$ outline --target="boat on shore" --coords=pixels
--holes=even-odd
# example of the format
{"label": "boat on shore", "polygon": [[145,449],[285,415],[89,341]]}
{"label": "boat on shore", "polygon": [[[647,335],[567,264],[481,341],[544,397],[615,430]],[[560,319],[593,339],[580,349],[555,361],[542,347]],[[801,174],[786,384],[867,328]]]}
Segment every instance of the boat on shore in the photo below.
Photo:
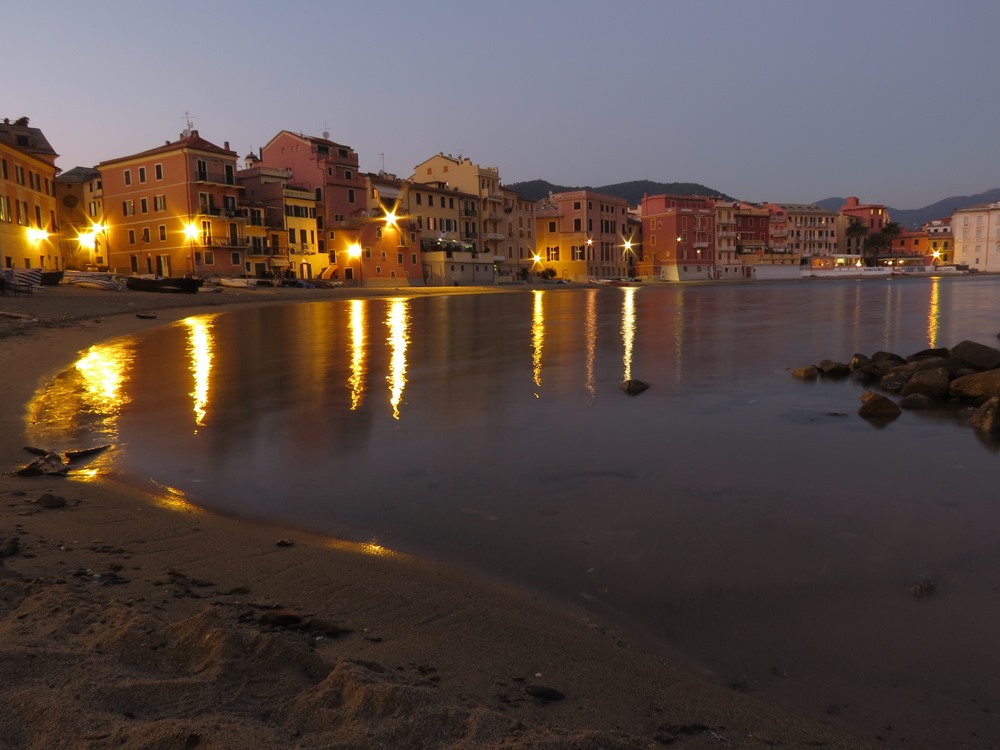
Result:
{"label": "boat on shore", "polygon": [[121,291],[125,289],[125,284],[121,277],[110,273],[78,271],[65,271],[62,284],[71,285],[81,288],[115,291]]}
{"label": "boat on shore", "polygon": [[208,280],[210,284],[222,287],[248,289],[256,289],[257,285],[257,279],[244,277],[231,278],[219,277],[213,277]]}
{"label": "boat on shore", "polygon": [[127,276],[125,283],[127,288],[134,291],[142,291],[168,293],[197,293],[203,283],[203,279],[191,277],[161,277],[153,275]]}

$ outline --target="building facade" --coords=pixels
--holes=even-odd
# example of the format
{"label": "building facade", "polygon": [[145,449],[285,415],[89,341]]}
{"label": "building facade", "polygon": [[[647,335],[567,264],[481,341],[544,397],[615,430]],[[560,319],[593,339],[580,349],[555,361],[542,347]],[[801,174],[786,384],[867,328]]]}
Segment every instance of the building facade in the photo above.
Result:
{"label": "building facade", "polygon": [[58,175],[56,179],[56,192],[60,230],[59,237],[60,251],[66,268],[77,270],[101,270],[107,268],[108,258],[106,223],[103,206],[103,192],[100,172],[96,168],[76,167]]}
{"label": "building facade", "polygon": [[[718,278],[721,274],[716,262],[716,217],[715,200],[707,197],[659,194],[643,197],[641,208],[645,274],[662,281],[686,281]],[[732,215],[732,224],[725,227],[735,235],[729,239],[736,239],[735,206]]]}
{"label": "building facade", "polygon": [[954,248],[954,261],[956,265],[966,266],[971,270],[986,272],[1000,272],[1000,202],[984,204],[954,211],[951,218],[951,225]]}
{"label": "building facade", "polygon": [[0,125],[0,265],[4,268],[40,268],[46,270],[62,270],[64,266],[60,246],[60,228],[57,216],[55,152],[39,128],[29,127],[28,118],[22,118],[14,122],[6,118]]}
{"label": "building facade", "polygon": [[127,274],[155,274],[161,276],[239,276],[251,271],[246,262],[245,220],[240,209],[240,188],[236,181],[237,155],[226,142],[222,148],[202,138],[197,131],[188,129],[177,140],[141,153],[108,160],[98,165],[101,175],[110,271]]}

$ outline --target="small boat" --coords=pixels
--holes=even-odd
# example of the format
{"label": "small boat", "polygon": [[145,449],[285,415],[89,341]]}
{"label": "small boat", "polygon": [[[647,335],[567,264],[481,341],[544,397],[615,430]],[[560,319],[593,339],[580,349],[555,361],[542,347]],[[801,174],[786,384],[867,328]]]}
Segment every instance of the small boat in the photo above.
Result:
{"label": "small boat", "polygon": [[191,277],[161,277],[153,275],[144,275],[140,276],[130,276],[126,278],[126,286],[129,290],[169,293],[197,293],[203,283],[203,279]]}
{"label": "small boat", "polygon": [[116,291],[121,291],[125,289],[125,285],[120,277],[108,273],[75,271],[66,271],[62,283],[82,288]]}
{"label": "small boat", "polygon": [[42,271],[40,283],[44,286],[57,286],[62,282],[64,275],[64,270],[59,270],[55,271]]}
{"label": "small boat", "polygon": [[257,279],[242,277],[237,278],[216,278],[210,279],[210,282],[222,287],[235,288],[256,289],[257,285]]}

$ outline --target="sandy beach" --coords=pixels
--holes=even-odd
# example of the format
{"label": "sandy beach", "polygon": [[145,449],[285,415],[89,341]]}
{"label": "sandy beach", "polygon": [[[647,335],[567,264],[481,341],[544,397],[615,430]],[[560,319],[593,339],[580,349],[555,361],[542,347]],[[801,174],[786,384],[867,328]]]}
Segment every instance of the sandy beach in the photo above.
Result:
{"label": "sandy beach", "polygon": [[[647,651],[625,633],[585,612],[424,560],[299,532],[220,517],[170,498],[76,477],[18,477],[10,473],[33,458],[24,449],[24,406],[41,382],[74,360],[76,352],[98,341],[163,325],[200,311],[350,297],[350,290],[227,290],[220,294],[166,295],[53,287],[26,297],[0,297],[1,470],[0,485],[0,748],[657,748],[869,747],[869,743],[838,733],[836,726],[812,723],[703,677],[682,664]],[[366,295],[454,293],[448,290],[363,290]]]}

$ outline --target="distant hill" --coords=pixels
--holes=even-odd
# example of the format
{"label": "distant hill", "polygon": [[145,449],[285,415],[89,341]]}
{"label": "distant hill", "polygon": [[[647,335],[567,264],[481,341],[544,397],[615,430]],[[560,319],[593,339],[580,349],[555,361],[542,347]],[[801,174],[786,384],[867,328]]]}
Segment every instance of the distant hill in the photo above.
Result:
{"label": "distant hill", "polygon": [[645,180],[640,180],[595,187],[589,186],[565,186],[553,184],[541,179],[510,184],[504,186],[518,192],[527,199],[536,201],[547,197],[550,192],[555,193],[566,192],[585,189],[604,194],[625,199],[630,206],[636,206],[641,202],[643,195],[670,194],[720,197],[727,200],[732,199],[718,191],[696,183],[664,183]]}
{"label": "distant hill", "polygon": [[[924,222],[949,217],[954,210],[984,203],[991,203],[1000,201],[1000,188],[996,188],[976,195],[949,197],[919,209],[899,209],[888,207],[891,219],[904,227],[912,229],[919,229]],[[846,203],[846,199],[839,197],[830,197],[815,203],[825,210],[838,211]]]}

